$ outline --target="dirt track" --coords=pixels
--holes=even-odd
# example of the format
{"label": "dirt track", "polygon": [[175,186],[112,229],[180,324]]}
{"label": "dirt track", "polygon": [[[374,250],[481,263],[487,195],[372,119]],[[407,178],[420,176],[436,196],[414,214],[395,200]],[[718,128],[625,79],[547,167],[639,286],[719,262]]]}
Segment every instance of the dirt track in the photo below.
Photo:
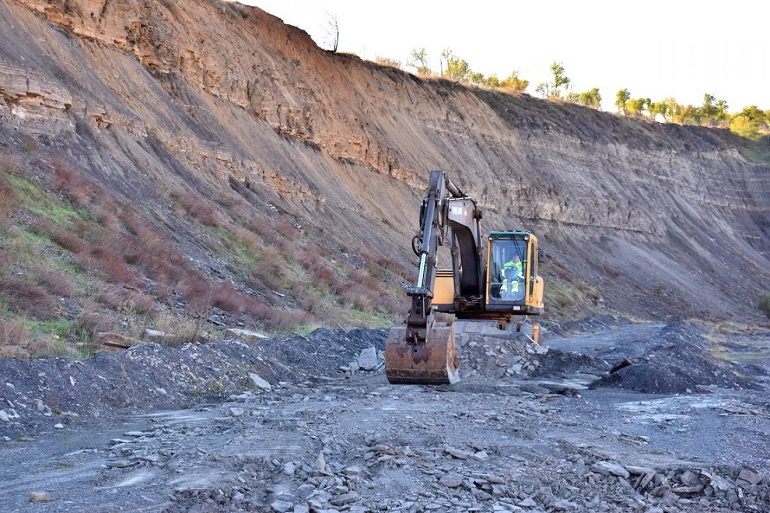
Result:
{"label": "dirt track", "polygon": [[[37,423],[23,423],[24,414],[0,425],[14,436],[0,446],[5,463],[0,474],[2,511],[187,511],[365,512],[370,511],[526,511],[637,512],[770,511],[770,450],[764,442],[770,432],[770,408],[762,374],[747,382],[755,389],[715,386],[704,373],[703,383],[682,394],[645,394],[616,387],[620,383],[600,381],[610,387],[584,388],[615,362],[605,356],[625,353],[631,340],[642,359],[661,353],[669,336],[692,332],[692,326],[620,325],[595,335],[549,336],[550,350],[543,353],[520,337],[514,341],[472,334],[461,339],[466,378],[452,387],[390,386],[381,370],[319,373],[325,379],[307,380],[311,368],[348,368],[368,342],[381,346],[383,333],[326,331],[308,338],[327,353],[329,360],[296,360],[295,377],[265,390],[255,387],[201,403],[189,398],[192,408],[161,411],[102,409],[95,415],[39,417]],[[51,502],[30,502],[31,492],[48,492]],[[270,355],[261,355],[266,370],[272,363]],[[633,373],[627,373],[626,385],[636,383]],[[273,341],[273,354],[279,354],[280,341]],[[52,368],[47,374],[49,387],[54,380]],[[727,370],[714,360],[714,369]]]}

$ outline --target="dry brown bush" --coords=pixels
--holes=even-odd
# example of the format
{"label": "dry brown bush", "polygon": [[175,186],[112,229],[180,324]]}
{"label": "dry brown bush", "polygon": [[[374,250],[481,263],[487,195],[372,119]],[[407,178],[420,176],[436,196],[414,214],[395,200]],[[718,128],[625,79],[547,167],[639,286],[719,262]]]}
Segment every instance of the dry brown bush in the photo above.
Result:
{"label": "dry brown bush", "polygon": [[320,301],[316,296],[309,294],[298,283],[297,286],[291,288],[294,296],[298,298],[298,301],[304,311],[313,314],[319,313]]}
{"label": "dry brown bush", "polygon": [[15,276],[0,281],[0,299],[4,300],[11,311],[26,315],[35,319],[44,320],[55,318],[56,316],[57,301],[42,287],[38,284]]}
{"label": "dry brown bush", "polygon": [[62,248],[74,254],[80,254],[84,252],[87,246],[86,242],[77,235],[71,232],[57,226],[48,219],[38,218],[30,227],[31,231],[38,234],[49,237],[51,240]]}
{"label": "dry brown bush", "polygon": [[64,274],[55,270],[37,269],[33,272],[37,275],[38,281],[44,288],[53,294],[62,297],[71,297],[75,293],[75,289],[70,278]]}
{"label": "dry brown bush", "polygon": [[354,269],[349,272],[349,281],[361,285],[366,288],[374,291],[378,293],[382,290],[382,282],[364,271],[358,269]]}
{"label": "dry brown bush", "polygon": [[257,312],[261,321],[269,328],[273,329],[286,331],[291,329],[299,324],[307,324],[313,320],[312,316],[305,312],[293,309],[282,309],[270,307],[261,304]]}
{"label": "dry brown bush", "polygon": [[89,267],[95,267],[102,271],[106,276],[107,281],[135,285],[138,281],[126,264],[122,256],[107,243],[102,243],[90,248],[87,255],[81,255],[81,262]]}
{"label": "dry brown bush", "polygon": [[7,181],[4,174],[0,176],[0,223],[6,220],[11,212],[18,204],[16,196],[13,189]]}
{"label": "dry brown bush", "polygon": [[155,309],[155,300],[150,296],[139,291],[116,285],[107,285],[97,298],[97,302],[112,309],[134,314],[147,314],[151,312]]}
{"label": "dry brown bush", "polygon": [[103,205],[97,205],[92,208],[91,211],[99,224],[111,233],[118,234],[121,228],[119,219],[115,212],[114,208]]}
{"label": "dry brown bush", "polygon": [[250,231],[258,235],[267,244],[273,244],[277,238],[275,233],[272,229],[270,219],[265,218],[259,219],[250,220],[247,227]]}
{"label": "dry brown bush", "polygon": [[210,200],[193,191],[187,191],[176,195],[178,203],[185,211],[202,224],[214,227],[219,226],[222,222],[221,218],[214,203]]}
{"label": "dry brown bush", "polygon": [[4,173],[13,174],[18,174],[23,168],[22,162],[19,157],[10,153],[2,153],[0,156],[0,172]]}
{"label": "dry brown bush", "polygon": [[37,151],[39,147],[37,140],[33,137],[29,135],[22,136],[22,147],[26,154],[31,154]]}
{"label": "dry brown bush", "polygon": [[393,274],[402,278],[409,278],[412,272],[411,269],[407,269],[402,265],[393,259],[385,256],[379,256],[375,262],[378,265],[387,271]]}
{"label": "dry brown bush", "polygon": [[261,281],[267,287],[273,290],[279,290],[283,288],[284,284],[285,273],[283,269],[284,259],[281,253],[274,246],[269,246],[259,255],[258,266],[256,276],[256,280]]}
{"label": "dry brown bush", "polygon": [[358,283],[349,283],[348,286],[341,290],[340,294],[343,299],[354,306],[357,309],[364,311],[369,311],[376,305],[380,295],[378,291],[370,288]]}
{"label": "dry brown bush", "polygon": [[205,277],[196,270],[192,270],[184,274],[177,283],[179,290],[187,301],[188,309],[195,314],[204,314],[212,307],[213,284],[206,280]]}
{"label": "dry brown bush", "polygon": [[29,331],[23,322],[18,319],[0,319],[0,345],[21,345],[26,342],[29,336]]}
{"label": "dry brown bush", "polygon": [[59,158],[55,158],[52,162],[54,171],[52,189],[66,198],[73,204],[86,207],[93,202],[91,200],[102,197],[106,197],[106,195],[77,172],[72,169]]}
{"label": "dry brown bush", "polygon": [[216,307],[231,313],[235,313],[239,314],[248,313],[257,309],[260,304],[248,295],[236,290],[230,284],[219,283],[212,286],[211,304]]}
{"label": "dry brown bush", "polygon": [[298,229],[286,220],[280,220],[275,224],[275,228],[277,232],[287,239],[292,241],[296,239],[299,233]]}
{"label": "dry brown bush", "polygon": [[316,246],[310,245],[305,245],[302,249],[297,256],[297,261],[302,264],[307,268],[318,263],[320,259],[320,255],[318,250]]}
{"label": "dry brown bush", "polygon": [[235,240],[246,246],[250,249],[256,253],[257,250],[260,246],[260,242],[257,236],[253,233],[247,229],[241,226],[235,226],[232,231]]}

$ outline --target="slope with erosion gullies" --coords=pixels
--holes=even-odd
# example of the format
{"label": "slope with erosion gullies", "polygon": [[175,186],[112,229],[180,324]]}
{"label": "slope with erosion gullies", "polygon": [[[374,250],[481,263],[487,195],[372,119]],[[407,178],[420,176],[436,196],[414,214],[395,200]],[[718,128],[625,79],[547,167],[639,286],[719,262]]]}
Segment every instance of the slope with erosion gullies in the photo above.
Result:
{"label": "slope with erosion gullies", "polygon": [[[23,247],[42,245],[60,272],[78,282],[84,269],[96,270],[84,281],[110,278],[117,269],[132,277],[129,290],[178,309],[198,297],[198,309],[212,305],[232,314],[229,323],[261,303],[258,319],[284,313],[305,323],[384,324],[402,315],[406,306],[399,282],[413,273],[410,243],[428,170],[442,168],[485,207],[486,229],[527,227],[540,234],[551,258],[543,273],[551,285],[551,311],[574,315],[586,306],[604,305],[642,318],[715,317],[753,318],[757,293],[770,288],[768,257],[768,167],[742,158],[746,143],[720,130],[653,124],[519,95],[472,89],[441,79],[426,79],[318,48],[305,33],[256,8],[205,0],[178,3],[12,0],[0,5],[0,139],[12,208],[6,209]],[[34,203],[33,186],[52,192],[68,213],[64,221]],[[175,262],[176,273],[148,257],[159,241],[176,255],[154,255]],[[15,262],[30,283],[45,271]],[[58,223],[80,239],[69,242],[49,225]],[[116,293],[109,306],[124,305],[127,293]],[[224,300],[232,289],[242,295],[236,304]],[[79,295],[68,316],[86,303]],[[126,240],[142,249],[125,251]],[[113,276],[111,286],[124,290]],[[18,297],[6,298],[12,309]]]}

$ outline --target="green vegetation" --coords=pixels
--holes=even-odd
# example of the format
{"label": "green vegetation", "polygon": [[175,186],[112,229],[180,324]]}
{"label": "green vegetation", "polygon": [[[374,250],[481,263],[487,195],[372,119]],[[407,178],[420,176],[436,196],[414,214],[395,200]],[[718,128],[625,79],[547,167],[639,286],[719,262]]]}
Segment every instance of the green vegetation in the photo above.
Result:
{"label": "green vegetation", "polygon": [[760,293],[758,299],[758,308],[766,317],[770,318],[770,293]]}
{"label": "green vegetation", "polygon": [[[681,105],[672,97],[656,101],[645,97],[633,98],[627,88],[617,91],[614,104],[621,115],[661,122],[727,128],[736,135],[751,140],[757,140],[770,134],[770,110],[764,111],[753,105],[733,114],[728,113],[728,103],[708,93],[704,94],[704,102],[701,106]],[[521,93],[529,87],[529,82],[521,77],[518,71],[513,71],[509,77],[501,80],[495,75],[486,76],[473,70],[468,62],[454,55],[452,49],[446,49],[441,52],[439,76],[465,84],[508,92]],[[598,87],[579,93],[572,90],[572,81],[567,75],[563,63],[555,61],[550,66],[552,81],[538,83],[534,91],[546,99],[573,103],[595,109],[601,109],[602,96]],[[436,73],[429,67],[429,57],[425,48],[412,50],[406,65],[421,76],[432,76]],[[376,61],[382,64],[400,68],[400,61],[378,57]]]}

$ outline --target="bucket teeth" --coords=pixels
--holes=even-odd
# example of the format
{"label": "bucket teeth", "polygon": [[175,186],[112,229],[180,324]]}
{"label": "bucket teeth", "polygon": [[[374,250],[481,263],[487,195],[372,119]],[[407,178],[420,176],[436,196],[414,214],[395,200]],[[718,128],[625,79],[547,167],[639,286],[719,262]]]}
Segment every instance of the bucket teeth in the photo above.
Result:
{"label": "bucket teeth", "polygon": [[425,343],[406,341],[406,328],[401,327],[391,328],[388,335],[385,346],[385,370],[387,378],[391,384],[451,384],[459,381],[459,360],[456,353],[454,326],[447,327],[435,327],[428,329]]}

